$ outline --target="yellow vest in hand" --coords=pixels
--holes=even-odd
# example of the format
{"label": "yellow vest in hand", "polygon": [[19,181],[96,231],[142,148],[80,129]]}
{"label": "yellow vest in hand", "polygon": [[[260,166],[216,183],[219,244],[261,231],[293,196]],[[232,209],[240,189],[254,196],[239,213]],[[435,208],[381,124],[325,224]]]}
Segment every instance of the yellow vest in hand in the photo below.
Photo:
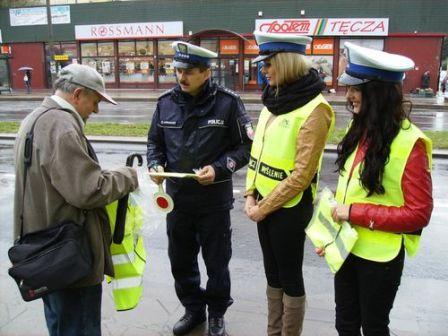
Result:
{"label": "yellow vest in hand", "polygon": [[[422,139],[425,143],[430,169],[432,160],[432,141],[427,137],[414,125],[407,120],[405,120],[400,131],[391,144],[389,160],[385,165],[382,183],[385,190],[385,194],[379,195],[377,193],[367,198],[367,192],[360,183],[360,163],[353,170],[353,174],[350,179],[349,176],[355,157],[357,149],[349,156],[344,166],[345,170],[341,174],[339,178],[336,195],[335,197],[338,203],[346,204],[359,203],[365,203],[399,207],[404,205],[404,197],[401,182],[407,161],[417,140]],[[365,259],[380,262],[390,261],[397,256],[401,248],[403,240],[407,252],[409,256],[414,256],[418,249],[421,231],[413,233],[392,233],[370,229],[354,225],[358,233],[358,239],[351,252],[355,255]]]}
{"label": "yellow vest in hand", "polygon": [[313,216],[305,231],[307,235],[315,246],[325,250],[325,259],[331,271],[335,273],[339,270],[356,242],[358,236],[356,230],[352,228],[348,222],[336,223],[332,218],[331,213],[334,200],[333,195],[328,188],[324,188],[320,195],[319,202],[315,208]]}
{"label": "yellow vest in hand", "polygon": [[[110,246],[114,268],[115,277],[107,277],[107,281],[113,285],[113,294],[116,310],[120,311],[132,309],[136,307],[142,295],[142,291],[143,275],[146,263],[146,251],[144,247],[143,238],[140,232],[143,223],[142,210],[133,200],[132,195],[129,196],[124,238],[121,244],[116,244],[112,242]],[[115,201],[106,207],[111,225],[112,233],[114,228],[118,201]]]}
{"label": "yellow vest in hand", "polygon": [[[315,108],[320,104],[324,104],[331,110],[333,114],[330,133],[334,124],[334,114],[332,108],[321,94],[302,107],[288,113],[277,116],[267,128],[266,126],[271,114],[265,106],[261,112],[252,146],[246,181],[246,190],[256,189],[264,198],[283,180],[289,176],[294,169],[296,152],[296,141],[301,128]],[[301,192],[292,199],[286,203],[283,207],[287,208],[296,205],[300,202],[303,193]],[[321,164],[322,158],[321,154],[316,179],[312,184],[314,198],[317,185],[317,179]]]}

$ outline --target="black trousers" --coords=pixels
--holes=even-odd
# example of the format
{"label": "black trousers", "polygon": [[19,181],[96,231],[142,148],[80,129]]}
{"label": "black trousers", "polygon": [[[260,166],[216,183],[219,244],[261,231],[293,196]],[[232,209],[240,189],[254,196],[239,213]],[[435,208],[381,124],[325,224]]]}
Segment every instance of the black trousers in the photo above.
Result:
{"label": "black trousers", "polygon": [[257,224],[259,240],[262,249],[265,273],[268,285],[275,288],[282,288],[287,295],[297,297],[305,295],[302,269],[305,234],[304,230],[312,217],[313,209],[311,192],[309,188],[304,194],[299,204],[290,208],[282,208],[272,213]]}
{"label": "black trousers", "polygon": [[[207,304],[210,316],[223,316],[227,309],[233,302],[230,293],[230,275],[228,266],[231,256],[231,227],[229,210],[203,214],[193,214],[175,210],[167,215],[168,250],[172,273],[175,280],[175,288],[177,296],[186,309],[193,312],[202,312]],[[207,271],[208,279],[205,290],[200,285],[200,274],[198,264],[198,254],[201,248]]]}
{"label": "black trousers", "polygon": [[336,326],[336,328],[340,336],[360,336],[361,327],[364,336],[386,336],[390,335],[388,326],[389,324],[389,314],[392,308],[400,282],[404,263],[404,249],[403,246],[397,257],[390,261],[382,263],[366,260],[350,254],[339,271],[335,275]]}

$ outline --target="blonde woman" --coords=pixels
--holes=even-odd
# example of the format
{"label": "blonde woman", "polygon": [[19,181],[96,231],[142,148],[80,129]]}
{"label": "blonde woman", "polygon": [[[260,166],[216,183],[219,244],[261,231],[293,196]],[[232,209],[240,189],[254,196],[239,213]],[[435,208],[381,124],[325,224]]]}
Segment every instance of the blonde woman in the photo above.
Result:
{"label": "blonde woman", "polygon": [[325,86],[315,69],[311,68],[305,57],[306,44],[312,42],[310,37],[254,32],[261,53],[253,62],[263,62],[262,71],[268,82],[262,96],[264,107],[260,115],[252,148],[246,184],[246,198],[245,211],[248,217],[257,224],[259,239],[262,250],[267,284],[268,312],[268,335],[300,335],[305,312],[305,292],[302,271],[303,254],[305,235],[304,230],[312,216],[314,199],[323,150],[328,134],[334,123],[334,112],[321,93]]}

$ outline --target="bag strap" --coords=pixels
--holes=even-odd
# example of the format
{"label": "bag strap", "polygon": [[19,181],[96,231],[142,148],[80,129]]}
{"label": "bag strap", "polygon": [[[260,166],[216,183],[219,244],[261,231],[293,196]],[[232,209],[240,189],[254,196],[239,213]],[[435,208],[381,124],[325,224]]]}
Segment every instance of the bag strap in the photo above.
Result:
{"label": "bag strap", "polygon": [[21,226],[20,230],[20,234],[18,238],[19,240],[23,235],[23,231],[24,219],[23,215],[25,204],[26,181],[27,177],[28,170],[32,163],[33,143],[34,133],[34,129],[37,122],[39,118],[49,111],[55,108],[49,108],[36,117],[36,119],[34,120],[30,130],[26,133],[24,149],[24,173],[23,184],[22,203],[22,207],[20,217]]}
{"label": "bag strap", "polygon": [[[34,129],[37,122],[40,117],[41,117],[47,112],[51,110],[58,110],[66,112],[71,114],[74,112],[68,109],[52,107],[44,111],[39,115],[35,119],[29,131],[26,133],[24,151],[24,175],[23,184],[22,203],[22,207],[20,217],[20,234],[18,238],[19,240],[23,235],[24,218],[23,214],[25,205],[25,200],[26,182],[28,170],[32,163],[33,144],[34,134]],[[97,157],[88,139],[83,135],[86,141],[89,155],[92,159],[98,162]],[[82,211],[86,214],[88,212],[85,210]]]}

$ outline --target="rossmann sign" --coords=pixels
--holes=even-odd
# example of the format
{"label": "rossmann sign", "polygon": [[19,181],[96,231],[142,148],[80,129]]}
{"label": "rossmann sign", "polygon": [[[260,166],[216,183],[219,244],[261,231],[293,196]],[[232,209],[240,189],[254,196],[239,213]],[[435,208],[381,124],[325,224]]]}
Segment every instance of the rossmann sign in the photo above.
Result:
{"label": "rossmann sign", "polygon": [[107,39],[117,39],[140,38],[163,37],[178,37],[183,36],[183,22],[180,21],[176,22],[157,22],[135,23],[111,24],[89,25],[75,25],[75,35],[77,40],[87,40],[92,39],[96,40]]}
{"label": "rossmann sign", "polygon": [[274,33],[287,33],[314,36],[318,35],[323,36],[388,36],[388,18],[328,18],[326,19],[270,19],[256,20],[255,25],[255,29],[260,31]]}

